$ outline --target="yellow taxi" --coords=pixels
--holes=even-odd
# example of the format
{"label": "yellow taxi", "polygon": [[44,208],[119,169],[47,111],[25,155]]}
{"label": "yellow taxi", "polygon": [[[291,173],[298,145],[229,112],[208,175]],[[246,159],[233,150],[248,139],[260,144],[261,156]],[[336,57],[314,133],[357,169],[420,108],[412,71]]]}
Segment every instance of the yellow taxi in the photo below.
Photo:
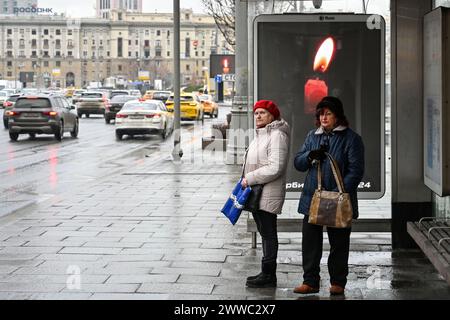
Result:
{"label": "yellow taxi", "polygon": [[[204,114],[203,107],[198,95],[189,93],[180,93],[180,104],[181,120],[202,120]],[[174,112],[174,96],[173,94],[166,100],[166,107],[170,112]]]}
{"label": "yellow taxi", "polygon": [[214,101],[212,96],[207,94],[201,94],[198,96],[203,106],[203,108],[204,114],[208,114],[210,118],[217,118],[219,113],[218,104]]}

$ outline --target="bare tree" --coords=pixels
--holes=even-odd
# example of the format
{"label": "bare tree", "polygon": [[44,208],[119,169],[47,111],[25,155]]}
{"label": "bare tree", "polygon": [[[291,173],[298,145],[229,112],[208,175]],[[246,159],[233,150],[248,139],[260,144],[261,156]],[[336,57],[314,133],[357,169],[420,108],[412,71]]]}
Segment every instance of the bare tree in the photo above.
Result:
{"label": "bare tree", "polygon": [[[228,44],[234,48],[235,44],[235,0],[202,0],[202,3],[205,9],[206,13],[213,17],[218,28],[226,40]],[[300,4],[300,8],[297,8],[297,1],[286,1],[280,2],[277,7],[274,0],[269,4],[265,1],[261,1],[261,3],[264,7],[260,11],[264,13],[285,12],[293,11],[302,12],[302,4]]]}
{"label": "bare tree", "polygon": [[214,18],[217,27],[222,34],[229,45],[233,47],[235,46],[235,0],[202,0],[203,5],[207,13]]}

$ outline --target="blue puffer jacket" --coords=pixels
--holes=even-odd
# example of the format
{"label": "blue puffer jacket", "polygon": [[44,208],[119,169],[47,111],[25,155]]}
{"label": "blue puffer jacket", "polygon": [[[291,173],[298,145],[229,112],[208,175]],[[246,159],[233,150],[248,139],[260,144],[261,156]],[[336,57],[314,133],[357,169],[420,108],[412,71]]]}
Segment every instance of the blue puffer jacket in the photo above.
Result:
{"label": "blue puffer jacket", "polygon": [[[298,208],[298,212],[302,214],[308,215],[312,197],[318,185],[317,180],[317,165],[312,166],[308,160],[308,155],[311,150],[319,149],[321,144],[328,145],[328,152],[335,158],[341,172],[344,184],[345,192],[350,193],[353,210],[353,217],[355,220],[358,216],[357,188],[363,177],[364,171],[364,146],[360,136],[349,128],[340,126],[334,129],[331,133],[327,134],[320,128],[309,132],[303,145],[295,157],[294,164],[295,168],[302,172],[308,171],[305,181]],[[322,175],[322,185],[325,190],[338,191],[328,158],[321,163]]]}

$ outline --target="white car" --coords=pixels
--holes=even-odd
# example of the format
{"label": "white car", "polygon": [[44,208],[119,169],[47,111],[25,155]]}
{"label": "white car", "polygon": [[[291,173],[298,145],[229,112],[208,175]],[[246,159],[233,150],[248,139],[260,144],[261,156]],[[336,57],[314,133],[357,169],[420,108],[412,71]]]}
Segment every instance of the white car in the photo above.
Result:
{"label": "white car", "polygon": [[0,91],[0,106],[3,107],[3,103],[6,101],[9,96],[8,92],[4,91]]}
{"label": "white car", "polygon": [[162,101],[154,100],[148,100],[144,101],[138,100],[133,100],[125,103],[120,112],[116,114],[115,123],[116,129],[115,131],[117,140],[121,140],[124,135],[135,136],[133,135],[160,134],[164,140],[173,130],[174,122],[173,113],[169,112]]}

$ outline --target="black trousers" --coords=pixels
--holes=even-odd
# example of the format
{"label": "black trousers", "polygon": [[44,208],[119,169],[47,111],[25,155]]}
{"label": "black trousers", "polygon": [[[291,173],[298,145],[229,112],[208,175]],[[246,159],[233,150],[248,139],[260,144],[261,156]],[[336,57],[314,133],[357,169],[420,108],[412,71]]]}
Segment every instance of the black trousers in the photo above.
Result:
{"label": "black trousers", "polygon": [[[303,267],[304,273],[303,275],[304,281],[302,282],[316,288],[320,287],[320,262],[322,257],[323,243],[323,226],[308,224],[308,216],[305,215],[303,222],[302,233],[302,251]],[[350,238],[351,228],[333,228],[327,227],[327,231],[330,244],[330,253],[328,259],[328,269],[330,276],[330,280],[331,284],[335,284],[340,286],[345,287],[347,281]]]}
{"label": "black trousers", "polygon": [[278,245],[277,226],[277,215],[260,210],[252,213],[254,219],[259,233],[261,235],[262,241],[263,254],[261,268],[263,273],[275,275],[276,274]]}

